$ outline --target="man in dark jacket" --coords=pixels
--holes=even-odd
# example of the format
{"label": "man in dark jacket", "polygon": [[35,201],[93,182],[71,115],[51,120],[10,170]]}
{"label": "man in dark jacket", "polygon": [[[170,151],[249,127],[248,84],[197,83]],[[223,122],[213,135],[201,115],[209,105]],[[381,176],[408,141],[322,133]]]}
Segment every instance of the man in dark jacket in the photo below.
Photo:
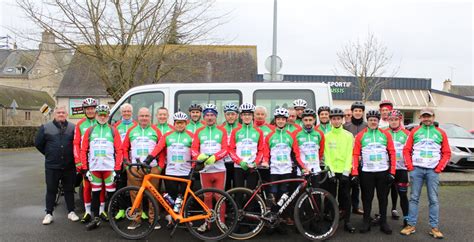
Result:
{"label": "man in dark jacket", "polygon": [[[351,120],[352,121],[344,123],[344,129],[352,133],[354,137],[362,130],[367,127],[367,123],[364,120],[365,104],[359,101],[355,101],[351,106],[352,115]],[[363,214],[363,210],[359,208],[359,196],[360,190],[358,184],[351,184],[351,201],[353,213],[358,214]]]}
{"label": "man in dark jacket", "polygon": [[61,181],[63,188],[65,200],[68,211],[68,219],[72,221],[78,221],[79,217],[74,213],[74,192],[75,176],[76,176],[73,152],[74,124],[67,122],[67,112],[65,107],[57,107],[54,111],[54,120],[41,126],[36,136],[35,143],[36,148],[45,156],[45,177],[47,189],[46,194],[46,214],[42,223],[46,225],[53,222],[53,213],[59,182]]}

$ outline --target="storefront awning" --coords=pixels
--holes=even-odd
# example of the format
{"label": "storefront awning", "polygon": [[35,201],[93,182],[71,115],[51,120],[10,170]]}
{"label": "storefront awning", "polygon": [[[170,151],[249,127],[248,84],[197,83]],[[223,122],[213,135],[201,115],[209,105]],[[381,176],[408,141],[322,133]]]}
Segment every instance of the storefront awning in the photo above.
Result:
{"label": "storefront awning", "polygon": [[433,97],[429,90],[424,90],[402,89],[382,89],[382,93],[381,98],[383,100],[391,100],[394,104],[394,106],[400,109],[420,109],[429,106],[433,107],[437,106],[436,102]]}

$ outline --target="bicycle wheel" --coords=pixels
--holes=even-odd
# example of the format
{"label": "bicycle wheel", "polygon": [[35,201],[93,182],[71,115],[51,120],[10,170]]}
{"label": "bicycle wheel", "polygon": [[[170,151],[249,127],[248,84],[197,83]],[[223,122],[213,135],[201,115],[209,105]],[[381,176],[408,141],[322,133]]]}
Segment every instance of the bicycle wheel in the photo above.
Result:
{"label": "bicycle wheel", "polygon": [[[143,201],[149,201],[147,214],[149,219],[143,220],[141,209],[135,210],[134,215],[128,215],[132,205],[130,194],[133,193],[138,193],[140,187],[130,186],[121,189],[114,193],[114,194],[110,200],[108,209],[109,221],[113,230],[126,239],[142,239],[148,236],[153,230],[158,221],[158,206],[157,202],[150,192],[145,190],[142,202],[141,207],[146,207]],[[120,210],[124,211],[126,213],[121,216],[122,212]],[[156,216],[151,216],[153,214]]]}
{"label": "bicycle wheel", "polygon": [[336,232],[339,221],[339,211],[337,203],[333,196],[328,191],[318,188],[313,188],[310,193],[303,193],[298,199],[296,203],[294,212],[295,220],[295,224],[299,232],[306,238],[310,240],[323,240],[329,238]]}
{"label": "bicycle wheel", "polygon": [[[210,209],[212,214],[210,218],[185,223],[186,227],[193,236],[200,240],[211,241],[221,240],[227,237],[234,229],[237,223],[237,206],[234,200],[224,191],[212,188],[207,188],[196,191],[195,194],[201,201],[205,202]],[[183,218],[191,217],[197,215],[203,215],[207,214],[202,207],[194,197],[189,196],[183,208]]]}
{"label": "bicycle wheel", "polygon": [[236,227],[233,232],[228,236],[233,239],[240,240],[244,240],[249,239],[257,235],[264,227],[264,221],[260,219],[264,214],[266,210],[265,202],[258,194],[245,206],[252,196],[253,195],[253,191],[249,189],[240,187],[228,190],[227,193],[233,198],[236,203],[238,207],[238,223]]}

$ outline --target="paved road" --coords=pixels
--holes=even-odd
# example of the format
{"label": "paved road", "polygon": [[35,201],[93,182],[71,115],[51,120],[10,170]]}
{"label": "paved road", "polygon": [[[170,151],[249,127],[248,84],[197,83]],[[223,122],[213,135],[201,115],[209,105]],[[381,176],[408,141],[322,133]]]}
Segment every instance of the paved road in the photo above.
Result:
{"label": "paved road", "polygon": [[[32,148],[18,151],[0,151],[0,229],[1,233],[0,241],[37,240],[47,241],[56,240],[68,241],[75,240],[121,240],[106,223],[98,229],[90,232],[85,231],[84,226],[79,223],[72,223],[66,219],[66,212],[63,200],[55,212],[55,222],[48,226],[44,226],[40,223],[44,215],[44,195],[45,189],[44,180],[43,157]],[[471,241],[474,236],[474,208],[473,204],[474,192],[474,186],[444,186],[440,188],[441,204],[441,228],[445,235],[447,241]],[[420,220],[417,233],[409,237],[402,236],[397,233],[400,227],[400,222],[391,220],[390,223],[395,233],[390,236],[382,234],[376,227],[367,235],[345,233],[340,227],[333,240],[338,241],[411,241],[425,241],[430,238],[427,233],[429,228],[427,223],[428,217],[427,210],[426,193],[424,190],[421,207]],[[173,241],[191,241],[195,240],[184,230],[178,231],[173,238],[169,240],[168,231],[164,229],[152,234],[148,240]],[[252,240],[254,241],[304,241],[299,234],[291,232],[287,235],[268,235],[263,233]],[[359,226],[361,222],[361,216],[355,215],[353,219],[354,225]],[[79,214],[83,211],[79,209]]]}

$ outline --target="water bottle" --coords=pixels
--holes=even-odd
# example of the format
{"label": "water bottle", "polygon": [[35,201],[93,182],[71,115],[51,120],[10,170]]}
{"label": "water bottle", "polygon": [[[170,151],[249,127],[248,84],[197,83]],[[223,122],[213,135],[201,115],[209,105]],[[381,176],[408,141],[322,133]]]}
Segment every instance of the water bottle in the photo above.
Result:
{"label": "water bottle", "polygon": [[281,207],[289,197],[287,193],[284,193],[279,200],[277,204],[277,205]]}
{"label": "water bottle", "polygon": [[174,209],[173,207],[174,212],[178,213],[182,205],[182,203],[183,199],[181,194],[179,194],[175,201]]}
{"label": "water bottle", "polygon": [[170,206],[174,206],[174,202],[175,203],[173,199],[168,193],[164,193],[163,196],[163,197]]}

